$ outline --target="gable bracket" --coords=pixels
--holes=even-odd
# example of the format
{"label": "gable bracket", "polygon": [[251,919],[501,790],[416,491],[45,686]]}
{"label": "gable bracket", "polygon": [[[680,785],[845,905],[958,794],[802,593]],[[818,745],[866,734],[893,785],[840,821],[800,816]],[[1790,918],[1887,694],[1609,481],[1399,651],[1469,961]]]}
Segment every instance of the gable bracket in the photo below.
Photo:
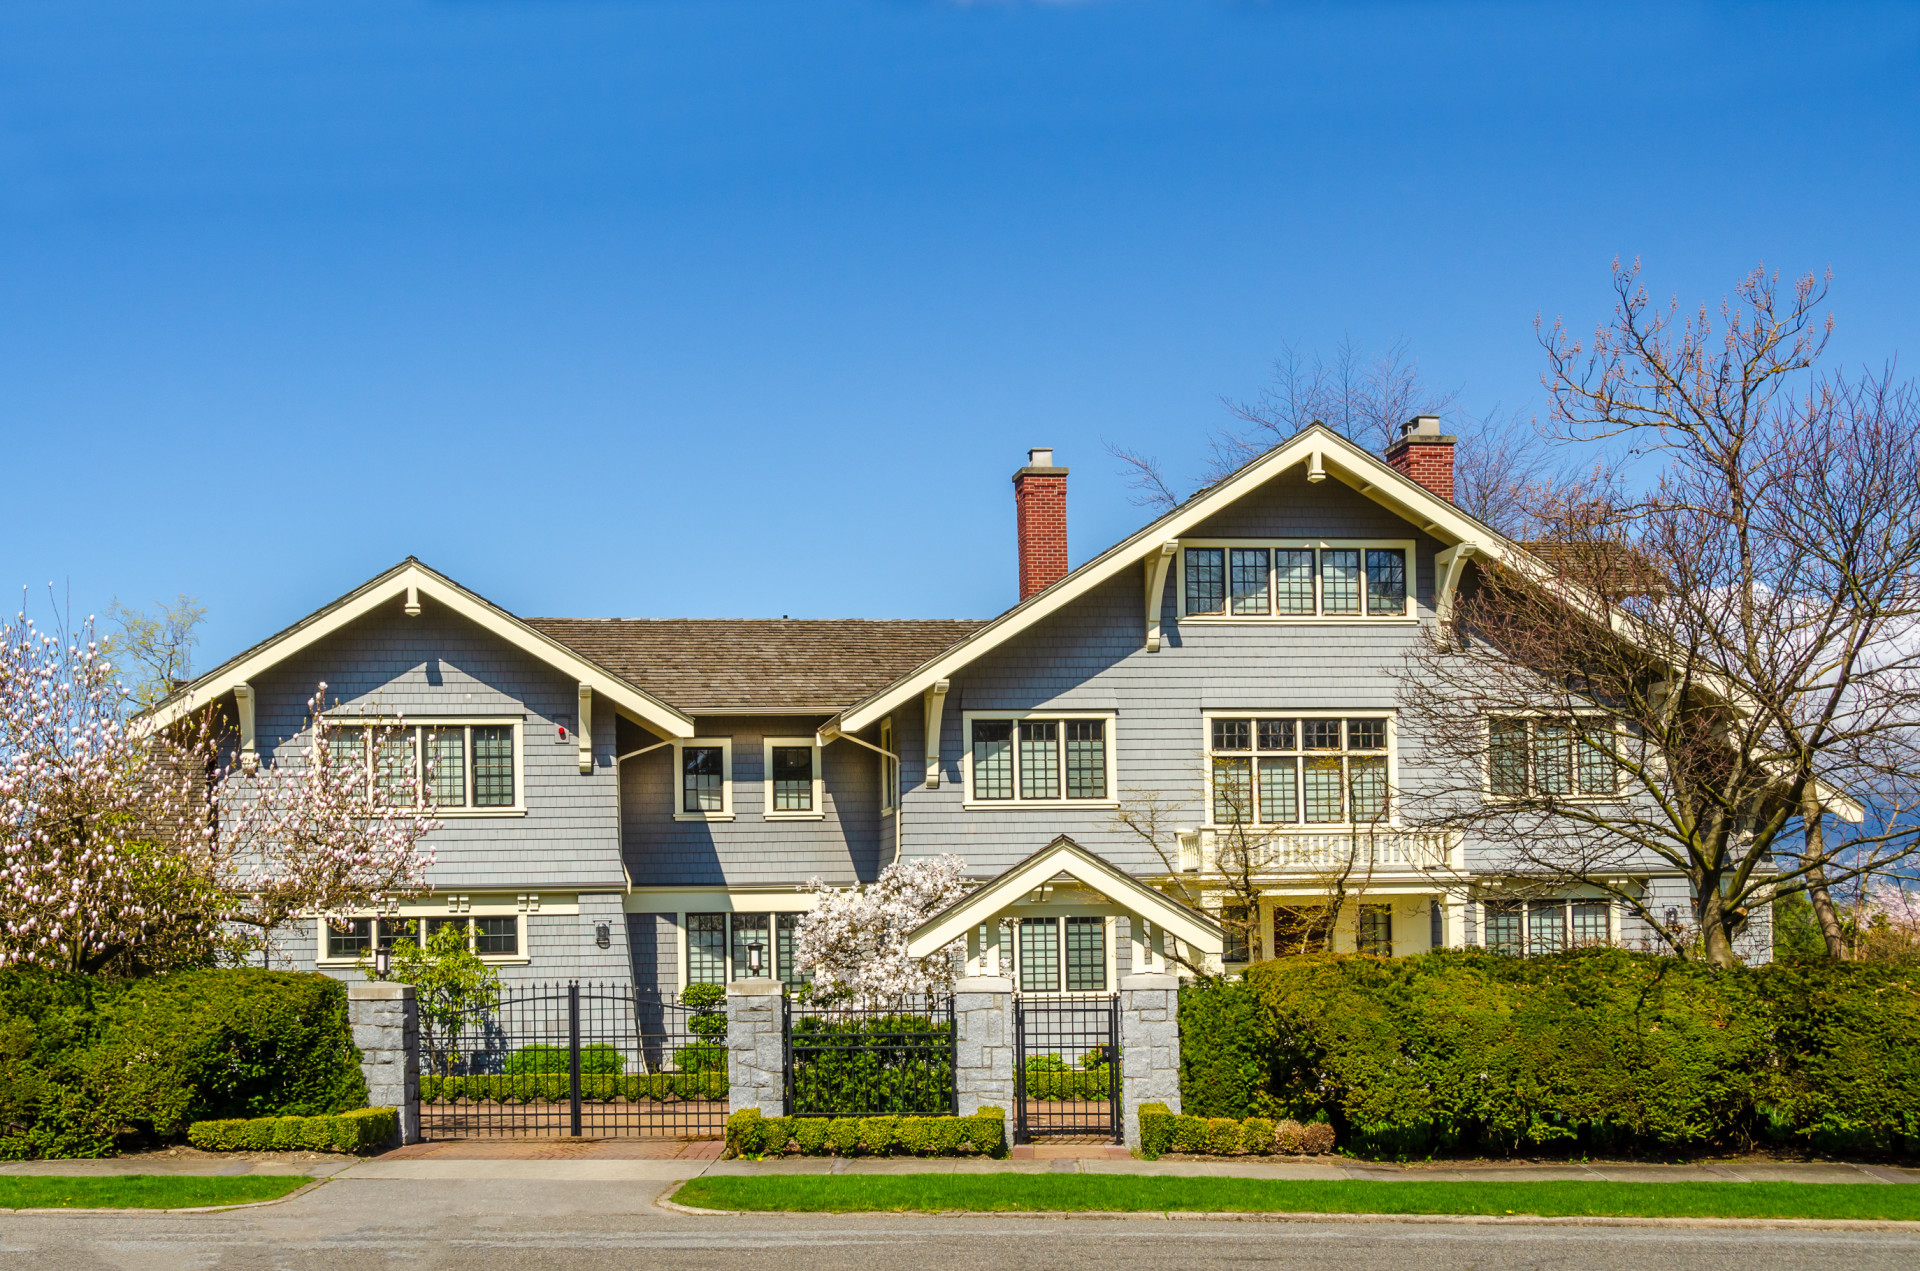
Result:
{"label": "gable bracket", "polygon": [[1145,559],[1145,590],[1146,652],[1158,652],[1162,644],[1162,618],[1165,581],[1179,545],[1177,540],[1170,539],[1161,544],[1160,549]]}
{"label": "gable bracket", "polygon": [[950,688],[950,679],[943,678],[935,681],[925,692],[926,761],[925,782],[927,789],[939,788],[941,765],[941,735],[945,700]]}
{"label": "gable bracket", "polygon": [[1477,545],[1470,543],[1462,543],[1435,553],[1434,560],[1439,576],[1435,599],[1435,609],[1438,622],[1444,633],[1451,625],[1458,585],[1467,561],[1477,554]]}

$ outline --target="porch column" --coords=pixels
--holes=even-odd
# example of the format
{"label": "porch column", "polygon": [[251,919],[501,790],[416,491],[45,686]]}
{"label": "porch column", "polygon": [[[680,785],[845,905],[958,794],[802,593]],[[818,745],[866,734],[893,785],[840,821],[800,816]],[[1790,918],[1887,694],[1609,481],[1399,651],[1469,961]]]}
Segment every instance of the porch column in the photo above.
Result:
{"label": "porch column", "polygon": [[1002,1108],[1011,1120],[1014,1114],[1014,1049],[1011,978],[996,976],[974,976],[958,979],[955,988],[957,1114],[966,1117],[984,1105]]}
{"label": "porch column", "polygon": [[784,1019],[781,982],[765,978],[736,980],[727,985],[727,1024],[729,1112],[755,1108],[768,1116],[781,1116],[784,1111]]}
{"label": "porch column", "polygon": [[418,1091],[420,1034],[414,985],[385,982],[360,982],[347,985],[349,1019],[354,1045],[358,1048],[371,1107],[393,1107],[397,1109],[399,1143],[403,1145],[420,1141]]}
{"label": "porch column", "polygon": [[1179,1081],[1180,1043],[1178,1027],[1178,978],[1172,975],[1135,973],[1123,978],[1120,986],[1123,1143],[1139,1147],[1138,1108],[1144,1102],[1163,1102],[1175,1113],[1182,1111]]}

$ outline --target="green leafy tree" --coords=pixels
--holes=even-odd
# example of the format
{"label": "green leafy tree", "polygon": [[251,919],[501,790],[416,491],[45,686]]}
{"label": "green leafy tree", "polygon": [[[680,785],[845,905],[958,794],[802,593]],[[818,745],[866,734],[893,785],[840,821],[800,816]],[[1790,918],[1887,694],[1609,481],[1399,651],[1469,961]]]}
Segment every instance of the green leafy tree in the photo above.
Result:
{"label": "green leafy tree", "polygon": [[392,945],[389,971],[379,975],[368,956],[364,954],[358,967],[372,979],[415,986],[423,1047],[436,1074],[447,1075],[462,1061],[459,1045],[462,1024],[470,1015],[493,1010],[499,1004],[500,984],[497,972],[470,950],[465,923],[448,922],[429,934],[424,947],[409,939],[399,939]]}

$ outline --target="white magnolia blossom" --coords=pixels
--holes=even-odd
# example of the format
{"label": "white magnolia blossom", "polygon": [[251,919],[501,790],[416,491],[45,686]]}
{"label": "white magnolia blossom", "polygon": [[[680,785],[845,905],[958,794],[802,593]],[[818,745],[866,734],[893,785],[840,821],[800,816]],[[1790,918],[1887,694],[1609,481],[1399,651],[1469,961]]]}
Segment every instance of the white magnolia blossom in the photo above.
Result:
{"label": "white magnolia blossom", "polygon": [[62,971],[91,971],[159,937],[202,939],[213,931],[212,914],[176,912],[207,842],[204,764],[194,752],[165,737],[138,738],[130,734],[118,712],[123,693],[100,649],[90,616],[71,637],[41,631],[24,613],[0,625],[0,852],[0,965],[34,965]]}
{"label": "white magnolia blossom", "polygon": [[847,996],[862,1002],[880,1002],[900,995],[946,991],[953,985],[953,962],[948,949],[918,960],[907,955],[907,936],[926,919],[964,896],[963,860],[953,854],[898,861],[884,869],[873,884],[833,889],[814,877],[806,887],[818,897],[815,910],[800,917],[794,940],[794,958],[799,969],[811,975],[816,993]]}
{"label": "white magnolia blossom", "polygon": [[403,723],[373,725],[363,730],[375,756],[396,753],[407,757],[376,781],[359,743],[347,754],[337,753],[332,738],[341,725],[326,714],[326,683],[322,683],[308,704],[311,724],[302,741],[283,746],[270,762],[223,772],[213,792],[220,825],[219,884],[232,900],[228,918],[267,933],[302,913],[336,914],[377,909],[428,890],[427,875],[435,856],[422,839],[440,825],[420,796],[422,786],[412,754],[413,736]]}

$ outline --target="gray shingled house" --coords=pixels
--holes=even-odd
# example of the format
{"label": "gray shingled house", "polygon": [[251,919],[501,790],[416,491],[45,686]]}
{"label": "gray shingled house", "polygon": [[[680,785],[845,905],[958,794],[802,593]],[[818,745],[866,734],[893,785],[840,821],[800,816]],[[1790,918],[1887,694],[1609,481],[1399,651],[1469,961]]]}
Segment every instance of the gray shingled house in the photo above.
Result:
{"label": "gray shingled house", "polygon": [[[1452,505],[1452,441],[1423,417],[1381,459],[1322,427],[1311,427],[1079,567],[1067,568],[1064,469],[1041,449],[1015,475],[1021,602],[992,620],[761,620],[520,618],[411,558],[191,683],[154,711],[162,724],[216,703],[239,723],[238,746],[264,757],[301,742],[306,700],[323,680],[343,721],[400,714],[454,758],[437,772],[434,891],[394,913],[315,918],[282,935],[284,961],[346,976],[369,947],[435,920],[466,924],[476,949],[511,978],[616,980],[659,991],[746,976],[749,946],[769,950],[771,973],[794,981],[790,932],[811,901],[802,883],[866,881],[895,859],[952,852],[986,880],[1063,836],[1151,886],[1176,871],[1205,875],[1214,830],[1208,774],[1225,750],[1259,762],[1261,828],[1298,842],[1262,888],[1263,925],[1311,899],[1315,855],[1361,816],[1384,829],[1368,894],[1333,934],[1335,946],[1407,955],[1445,944],[1523,947],[1531,931],[1567,940],[1635,938],[1631,917],[1594,894],[1487,903],[1497,875],[1468,842],[1404,829],[1390,793],[1405,787],[1390,668],[1483,560],[1523,551]],[[1133,957],[1123,916],[1086,887],[1058,886],[1032,896],[1008,952],[1024,992],[1111,990]],[[1191,809],[1170,861],[1113,824],[1118,800],[1145,789]],[[1686,904],[1684,881],[1650,874],[1643,886]]]}

